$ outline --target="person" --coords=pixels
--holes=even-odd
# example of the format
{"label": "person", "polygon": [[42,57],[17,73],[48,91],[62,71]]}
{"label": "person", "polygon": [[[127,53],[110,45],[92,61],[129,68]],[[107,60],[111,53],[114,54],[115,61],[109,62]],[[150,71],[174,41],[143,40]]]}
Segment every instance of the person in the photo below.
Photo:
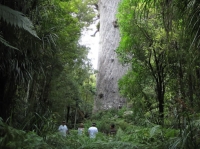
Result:
{"label": "person", "polygon": [[58,129],[61,135],[65,137],[66,137],[66,135],[68,132],[68,126],[67,128],[66,124],[64,120],[61,125],[60,125]]}
{"label": "person", "polygon": [[84,124],[82,123],[81,122],[78,128],[78,135],[83,135],[84,133]]}
{"label": "person", "polygon": [[90,138],[95,138],[97,133],[98,133],[98,130],[96,126],[96,123],[92,123],[92,125],[93,126],[89,127],[88,132]]}
{"label": "person", "polygon": [[115,124],[111,124],[110,126],[110,130],[109,134],[112,136],[114,136],[116,134],[117,130],[115,128]]}

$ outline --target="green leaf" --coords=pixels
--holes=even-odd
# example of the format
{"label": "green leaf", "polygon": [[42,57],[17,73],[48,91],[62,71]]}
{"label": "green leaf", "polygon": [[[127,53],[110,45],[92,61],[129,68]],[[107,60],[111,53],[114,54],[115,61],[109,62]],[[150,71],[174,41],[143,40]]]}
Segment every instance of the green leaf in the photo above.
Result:
{"label": "green leaf", "polygon": [[13,27],[18,27],[23,29],[27,31],[34,36],[38,38],[40,38],[37,35],[36,31],[33,29],[34,27],[32,23],[28,18],[24,16],[24,14],[18,11],[16,11],[8,7],[1,5],[0,6],[0,18],[2,19],[9,24],[15,26]]}
{"label": "green leaf", "polygon": [[150,136],[152,137],[158,132],[160,132],[160,125],[157,125],[153,127],[150,131]]}
{"label": "green leaf", "polygon": [[10,45],[8,41],[5,40],[1,34],[0,35],[0,42],[6,46],[11,48],[14,49],[19,50],[17,48]]}

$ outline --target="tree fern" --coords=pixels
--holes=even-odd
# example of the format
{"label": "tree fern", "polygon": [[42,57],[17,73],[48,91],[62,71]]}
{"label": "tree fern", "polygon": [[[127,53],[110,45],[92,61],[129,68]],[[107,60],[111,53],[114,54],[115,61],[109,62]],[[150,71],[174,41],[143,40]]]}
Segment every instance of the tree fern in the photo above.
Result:
{"label": "tree fern", "polygon": [[[24,16],[24,14],[18,11],[16,11],[6,6],[2,5],[0,5],[0,18],[2,19],[9,24],[15,27],[18,27],[23,29],[27,31],[34,36],[38,38],[40,38],[37,35],[35,30],[33,29],[34,27],[32,23],[28,18]],[[3,38],[1,37],[0,36],[0,41],[5,44],[5,42],[2,42]]]}

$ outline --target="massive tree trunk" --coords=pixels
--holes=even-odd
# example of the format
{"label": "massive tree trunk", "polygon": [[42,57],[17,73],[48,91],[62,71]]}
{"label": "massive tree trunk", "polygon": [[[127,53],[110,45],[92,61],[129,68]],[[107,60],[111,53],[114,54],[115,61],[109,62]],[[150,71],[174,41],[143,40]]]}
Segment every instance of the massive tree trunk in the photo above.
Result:
{"label": "massive tree trunk", "polygon": [[116,19],[116,14],[118,5],[120,1],[121,0],[99,0],[100,25],[100,31],[99,52],[98,64],[97,85],[97,94],[95,100],[94,108],[94,112],[97,111],[105,109],[113,108],[117,108],[122,105],[124,105],[126,100],[121,97],[120,98],[118,86],[118,81],[127,70],[127,67],[123,66],[119,62],[117,58],[117,55],[115,51],[119,44],[120,38],[119,32],[119,28],[112,23],[117,20]]}

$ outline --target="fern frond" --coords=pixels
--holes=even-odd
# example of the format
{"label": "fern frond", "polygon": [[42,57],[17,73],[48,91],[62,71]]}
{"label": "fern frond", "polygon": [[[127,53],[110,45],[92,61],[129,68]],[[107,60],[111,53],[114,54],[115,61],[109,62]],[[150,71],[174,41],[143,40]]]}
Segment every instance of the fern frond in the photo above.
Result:
{"label": "fern frond", "polygon": [[5,40],[1,34],[0,35],[0,42],[6,46],[11,48],[14,49],[19,50],[17,48],[10,45],[8,41]]}
{"label": "fern frond", "polygon": [[152,128],[151,128],[150,132],[150,136],[153,137],[156,133],[161,132],[160,128],[162,127],[159,125],[157,125],[155,126]]}
{"label": "fern frond", "polygon": [[13,27],[18,27],[23,29],[27,31],[34,36],[38,38],[40,38],[37,35],[36,31],[33,29],[34,27],[32,23],[28,18],[24,16],[24,14],[18,11],[16,11],[6,6],[0,4],[0,18],[2,19],[9,24],[15,26]]}

